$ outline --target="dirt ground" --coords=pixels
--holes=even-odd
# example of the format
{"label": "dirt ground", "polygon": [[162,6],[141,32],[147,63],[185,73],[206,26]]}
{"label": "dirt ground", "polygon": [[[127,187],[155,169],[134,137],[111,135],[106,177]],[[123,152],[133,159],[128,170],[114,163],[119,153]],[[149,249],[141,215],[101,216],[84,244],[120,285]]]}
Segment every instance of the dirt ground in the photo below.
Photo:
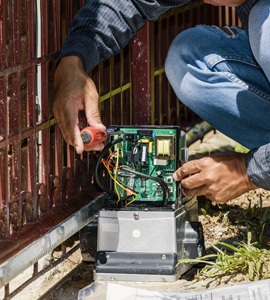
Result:
{"label": "dirt ground", "polygon": [[[243,241],[246,229],[245,224],[237,223],[247,217],[248,207],[260,206],[260,196],[262,200],[262,211],[270,207],[270,192],[260,189],[245,194],[225,204],[212,203],[203,197],[199,197],[199,219],[203,225],[204,235],[205,239],[206,253],[213,253],[213,248],[210,246],[218,241],[224,241],[231,244],[235,241]],[[93,280],[93,264],[80,264],[80,253],[78,250],[70,259],[66,261],[52,273],[43,278],[28,291],[23,292],[19,298],[13,299],[26,300],[38,299],[55,300],[76,300],[78,295],[79,290],[90,284]],[[189,290],[211,288],[224,285],[233,285],[249,281],[247,274],[239,274],[234,277],[225,276],[220,280],[215,280],[209,279],[198,281],[194,278],[198,270],[202,268],[202,265],[196,265],[179,279],[176,283],[169,284],[164,288],[174,290]],[[236,143],[221,135],[216,135],[208,138],[204,143],[193,146],[190,150],[191,155],[195,158],[210,153],[218,151],[231,151]],[[39,298],[58,277],[66,273],[69,268],[73,268],[80,265],[74,274],[61,286],[56,289],[53,293],[46,297]],[[143,288],[155,288],[159,285],[153,284],[150,286],[146,284],[139,284]]]}

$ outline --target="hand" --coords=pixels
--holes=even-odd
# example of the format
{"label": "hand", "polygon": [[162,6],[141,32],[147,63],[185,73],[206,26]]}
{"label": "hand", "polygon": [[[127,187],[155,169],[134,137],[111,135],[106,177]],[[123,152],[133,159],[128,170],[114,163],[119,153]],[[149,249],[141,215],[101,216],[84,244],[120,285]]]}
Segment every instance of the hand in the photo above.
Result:
{"label": "hand", "polygon": [[216,6],[225,6],[236,7],[241,5],[248,0],[203,0],[205,3],[210,4]]}
{"label": "hand", "polygon": [[85,148],[80,133],[78,112],[81,110],[85,110],[86,117],[89,125],[99,129],[103,132],[107,129],[102,123],[100,118],[98,106],[99,98],[95,85],[93,82],[84,70],[81,60],[75,56],[68,56],[63,58],[62,58],[55,72],[54,90],[55,92],[53,110],[54,116],[60,128],[64,138],[67,143],[74,146],[78,154],[81,154],[85,149],[86,151],[93,150],[100,150],[105,146],[101,143],[93,148]]}
{"label": "hand", "polygon": [[173,178],[177,181],[181,181],[183,194],[187,196],[195,196],[204,195],[212,201],[220,202],[224,203],[239,196],[248,191],[258,188],[249,179],[246,172],[245,161],[245,154],[237,153],[221,153],[219,154],[213,155],[190,161],[186,163],[173,174]]}

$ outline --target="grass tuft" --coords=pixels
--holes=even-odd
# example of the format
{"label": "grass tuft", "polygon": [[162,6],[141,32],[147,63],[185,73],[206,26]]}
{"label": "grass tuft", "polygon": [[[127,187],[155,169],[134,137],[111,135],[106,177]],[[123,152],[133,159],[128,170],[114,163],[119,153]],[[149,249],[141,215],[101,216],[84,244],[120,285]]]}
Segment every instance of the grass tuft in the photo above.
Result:
{"label": "grass tuft", "polygon": [[[217,251],[217,254],[206,255],[206,256],[196,259],[182,259],[177,263],[205,263],[206,265],[199,273],[197,276],[197,279],[220,277],[227,275],[248,274],[249,280],[257,280],[269,278],[270,264],[270,252],[265,249],[257,248],[254,243],[251,243],[252,236],[250,231],[248,233],[248,238],[247,243],[240,243],[237,247],[221,242],[217,242],[217,244],[227,247],[234,251],[234,255],[228,255],[225,250],[220,249],[214,245],[211,246]],[[209,259],[217,258],[215,262],[209,260]]]}

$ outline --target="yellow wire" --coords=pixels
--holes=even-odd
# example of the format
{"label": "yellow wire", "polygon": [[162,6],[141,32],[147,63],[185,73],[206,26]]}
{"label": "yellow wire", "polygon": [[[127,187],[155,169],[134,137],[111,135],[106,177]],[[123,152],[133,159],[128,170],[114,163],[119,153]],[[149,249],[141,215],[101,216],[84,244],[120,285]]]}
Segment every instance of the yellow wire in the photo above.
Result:
{"label": "yellow wire", "polygon": [[[126,188],[117,181],[116,180],[117,185],[123,189],[123,190],[127,191],[136,196],[137,196],[136,200],[138,198],[138,194],[134,193],[134,192],[127,188]],[[105,163],[104,161],[103,163],[107,170],[111,178],[114,180],[114,178],[112,174],[112,173],[109,168]]]}
{"label": "yellow wire", "polygon": [[117,159],[115,168],[114,181],[114,187],[116,192],[118,196],[118,199],[116,203],[118,203],[120,200],[120,195],[117,189],[117,173],[119,162],[119,144],[117,144],[117,150],[116,155],[117,153]]}
{"label": "yellow wire", "polygon": [[[117,181],[116,182],[116,184],[124,190],[128,192],[129,192],[135,196],[135,197],[132,201],[128,202],[125,206],[126,206],[132,203],[137,200],[138,196],[139,195],[135,193],[129,189],[126,188]],[[115,180],[113,176],[111,170],[110,172],[109,166],[106,165],[104,161],[103,162],[103,163],[109,174],[113,181],[114,180],[115,182]]]}
{"label": "yellow wire", "polygon": [[118,197],[117,204],[121,200],[119,192],[117,188],[117,184],[120,187],[124,190],[131,193],[131,194],[135,196],[135,197],[132,201],[128,202],[125,206],[127,206],[137,200],[138,196],[139,195],[133,192],[129,189],[126,188],[119,183],[116,178],[117,174],[118,167],[119,163],[119,144],[117,144],[117,152],[110,156],[108,163],[108,165],[113,158],[113,157],[117,156],[117,159],[115,169],[115,173],[113,178],[112,174],[111,170],[110,172],[109,166],[107,166],[103,160],[103,163],[107,170],[111,178],[113,179],[114,183],[114,187]]}
{"label": "yellow wire", "polygon": [[127,206],[137,200],[138,196],[137,194],[136,196],[132,201],[128,202],[125,206]]}

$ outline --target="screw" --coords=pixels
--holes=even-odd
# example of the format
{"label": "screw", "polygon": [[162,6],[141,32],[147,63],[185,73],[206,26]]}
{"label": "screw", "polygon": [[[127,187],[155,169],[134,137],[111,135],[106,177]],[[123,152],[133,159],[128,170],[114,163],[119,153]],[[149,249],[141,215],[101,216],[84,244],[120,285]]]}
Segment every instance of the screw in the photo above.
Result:
{"label": "screw", "polygon": [[111,257],[110,256],[109,254],[106,254],[106,257],[107,259]]}
{"label": "screw", "polygon": [[166,260],[166,255],[164,253],[162,256],[163,261],[165,258]]}
{"label": "screw", "polygon": [[168,133],[172,135],[174,133],[171,131]]}
{"label": "screw", "polygon": [[135,220],[139,220],[139,214],[138,213],[134,213],[133,216]]}
{"label": "screw", "polygon": [[204,125],[201,125],[201,128],[200,128],[203,133],[206,129]]}
{"label": "screw", "polygon": [[57,229],[57,233],[60,234],[62,234],[63,236],[64,232],[64,226],[59,226]]}

